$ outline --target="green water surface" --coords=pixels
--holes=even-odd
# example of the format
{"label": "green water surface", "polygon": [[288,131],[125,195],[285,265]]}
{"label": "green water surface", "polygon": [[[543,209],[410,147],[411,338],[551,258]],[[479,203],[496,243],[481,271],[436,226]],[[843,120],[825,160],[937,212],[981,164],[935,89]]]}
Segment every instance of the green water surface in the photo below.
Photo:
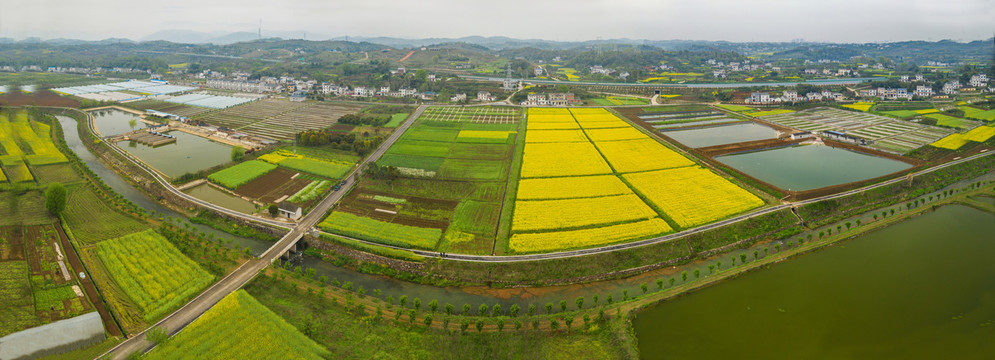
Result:
{"label": "green water surface", "polygon": [[633,323],[641,356],[648,359],[995,359],[995,218],[994,214],[959,205],[952,205],[817,252],[804,255],[649,308],[639,313]]}
{"label": "green water surface", "polygon": [[802,191],[874,178],[910,168],[911,165],[903,162],[823,145],[803,145],[715,157],[715,159],[751,176],[786,190]]}

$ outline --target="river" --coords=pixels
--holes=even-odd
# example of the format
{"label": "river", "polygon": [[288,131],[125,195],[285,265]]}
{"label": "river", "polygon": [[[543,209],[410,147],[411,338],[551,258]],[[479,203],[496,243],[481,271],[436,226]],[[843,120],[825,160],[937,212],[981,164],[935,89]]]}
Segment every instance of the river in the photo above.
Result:
{"label": "river", "polygon": [[642,356],[646,359],[760,359],[783,358],[808,359],[869,359],[922,358],[990,359],[995,352],[995,269],[990,262],[995,249],[995,215],[961,205],[951,205],[846,242],[757,271],[653,306],[637,314],[633,324]]}

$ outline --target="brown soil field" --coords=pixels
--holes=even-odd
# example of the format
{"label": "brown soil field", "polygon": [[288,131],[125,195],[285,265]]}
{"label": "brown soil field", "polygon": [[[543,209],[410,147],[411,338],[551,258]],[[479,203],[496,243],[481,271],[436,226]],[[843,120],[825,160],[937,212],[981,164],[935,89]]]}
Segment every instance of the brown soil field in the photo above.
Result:
{"label": "brown soil field", "polygon": [[27,105],[42,106],[79,107],[80,103],[72,98],[64,97],[48,90],[41,90],[36,92],[27,94],[19,91],[13,91],[8,93],[0,94],[0,105],[7,106],[23,106]]}
{"label": "brown soil field", "polygon": [[335,124],[329,128],[330,130],[346,132],[352,131],[355,127],[356,126],[344,124]]}
{"label": "brown soil field", "polygon": [[[407,196],[363,190],[355,190],[346,197],[339,206],[338,210],[383,221],[406,225],[422,227],[447,228],[457,203],[458,202]],[[375,200],[376,195],[386,196],[396,198],[402,198],[407,201],[403,204],[396,204]],[[376,211],[376,209],[396,211],[397,215],[381,211]],[[429,214],[435,215],[434,218],[428,218]]]}
{"label": "brown soil field", "polygon": [[285,195],[290,196],[306,186],[311,181],[300,178],[292,178],[297,172],[288,170],[284,168],[278,168],[238,188],[235,193],[255,199],[265,203],[272,203],[276,200]]}
{"label": "brown soil field", "polygon": [[25,260],[24,241],[21,230],[14,226],[0,227],[0,235],[4,240],[3,244],[0,244],[0,260],[4,261],[9,260]]}

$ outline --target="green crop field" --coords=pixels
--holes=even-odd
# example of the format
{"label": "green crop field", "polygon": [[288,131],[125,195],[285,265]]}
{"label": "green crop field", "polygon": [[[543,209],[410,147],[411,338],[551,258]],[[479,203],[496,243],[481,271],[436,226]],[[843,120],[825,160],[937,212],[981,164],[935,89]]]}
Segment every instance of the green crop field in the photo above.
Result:
{"label": "green crop field", "polygon": [[45,185],[54,182],[59,182],[64,184],[78,182],[82,180],[72,167],[67,164],[52,164],[54,165],[49,165],[33,167],[32,170],[39,184]]}
{"label": "green crop field", "polygon": [[942,126],[958,128],[967,128],[975,123],[971,121],[943,114],[928,114],[923,117],[934,119],[937,120],[937,125]]}
{"label": "green crop field", "polygon": [[5,154],[2,159],[2,164],[7,178],[12,182],[25,182],[34,180],[30,172],[25,165],[25,163],[35,166],[68,162],[67,158],[57,149],[52,141],[50,125],[31,120],[25,111],[6,112],[0,113],[0,153]]}
{"label": "green crop field", "polygon": [[746,106],[739,105],[725,104],[718,104],[717,107],[727,110],[735,112],[739,112],[750,111],[754,110],[753,108]]}
{"label": "green crop field", "polygon": [[45,201],[42,191],[29,191],[19,194],[9,191],[0,191],[0,226],[9,225],[31,225],[52,223],[53,219],[44,205]]}
{"label": "green crop field", "polygon": [[97,245],[97,255],[114,280],[141,311],[146,321],[150,322],[177,308],[210,284],[214,278],[183,254],[163,237],[151,229],[102,242]]}
{"label": "green crop field", "polygon": [[277,165],[258,160],[250,160],[216,172],[208,176],[209,180],[230,189],[234,189],[251,181],[275,169]]}
{"label": "green crop field", "polygon": [[500,180],[505,178],[507,174],[507,162],[499,160],[459,159],[450,158],[444,160],[438,171],[438,175],[443,178],[482,180]]}
{"label": "green crop field", "polygon": [[889,111],[877,111],[877,112],[888,115],[905,119],[914,117],[920,115],[920,114],[913,110],[891,110]]}
{"label": "green crop field", "polygon": [[66,210],[63,215],[66,222],[79,242],[83,244],[91,244],[143,230],[149,227],[128,216],[120,213],[104,204],[89,188],[82,186],[70,186]]}
{"label": "green crop field", "polygon": [[299,331],[292,325],[260,303],[242,289],[228,295],[174,337],[147,354],[146,359],[242,359],[257,358],[318,359],[329,358],[332,354]]}
{"label": "green crop field", "polygon": [[409,114],[407,113],[400,113],[396,114],[393,114],[390,121],[383,126],[385,127],[394,128],[400,125],[407,118]]}
{"label": "green crop field", "polygon": [[968,106],[959,106],[958,109],[965,111],[965,117],[971,119],[981,120],[988,121],[995,121],[995,109],[991,110],[984,110]]}
{"label": "green crop field", "polygon": [[449,153],[450,147],[454,143],[446,142],[433,141],[411,140],[406,140],[393,145],[387,153],[392,154],[439,157],[444,157]]}
{"label": "green crop field", "polygon": [[37,321],[31,288],[28,278],[29,267],[27,261],[5,261],[0,263],[0,337],[37,325]]}
{"label": "green crop field", "polygon": [[331,213],[318,227],[333,233],[370,241],[407,248],[434,249],[440,238],[442,233],[441,229],[431,228],[424,228],[385,222],[336,211]]}

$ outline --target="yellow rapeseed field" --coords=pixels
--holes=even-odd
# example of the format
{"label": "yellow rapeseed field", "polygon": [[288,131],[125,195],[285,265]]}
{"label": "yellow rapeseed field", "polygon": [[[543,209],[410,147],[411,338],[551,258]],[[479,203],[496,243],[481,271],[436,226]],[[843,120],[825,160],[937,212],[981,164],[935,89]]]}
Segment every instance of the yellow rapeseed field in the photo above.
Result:
{"label": "yellow rapeseed field", "polygon": [[526,135],[526,143],[548,143],[571,142],[589,142],[583,131],[579,130],[529,130]]}
{"label": "yellow rapeseed field", "polygon": [[590,198],[552,200],[516,201],[512,224],[512,232],[568,229],[637,220],[649,219],[659,216],[656,212],[648,206],[635,194]]}
{"label": "yellow rapeseed field", "polygon": [[564,108],[529,108],[528,113],[529,116],[536,115],[569,115],[570,113],[568,109]]}
{"label": "yellow rapeseed field", "polygon": [[695,166],[664,170],[629,174],[622,175],[627,181],[680,226],[686,228],[720,219],[761,206],[765,203],[758,197],[704,168]]}
{"label": "yellow rapeseed field", "polygon": [[611,121],[607,121],[585,122],[581,123],[581,127],[585,129],[597,129],[620,128],[627,128],[631,126],[627,123],[620,120],[615,120]]}
{"label": "yellow rapeseed field", "polygon": [[581,248],[606,245],[619,242],[665,234],[673,230],[664,220],[657,218],[647,220],[596,228],[565,231],[537,233],[513,234],[509,241],[510,249],[516,253],[528,253],[543,252],[566,249]]}
{"label": "yellow rapeseed field", "polygon": [[577,198],[632,194],[632,190],[615,175],[602,175],[598,176],[568,177],[523,179],[518,183],[517,200],[531,200],[554,199]]}
{"label": "yellow rapeseed field", "polygon": [[558,115],[529,115],[528,120],[531,123],[568,123],[575,124],[576,122],[573,117],[568,114],[560,114]]}
{"label": "yellow rapeseed field", "polygon": [[986,141],[993,136],[995,136],[995,127],[985,126],[980,126],[964,134],[964,139],[971,141],[978,142],[982,142]]}
{"label": "yellow rapeseed field", "polygon": [[543,130],[566,129],[580,129],[580,127],[577,123],[573,121],[569,122],[538,122],[529,121],[527,124],[527,130]]}
{"label": "yellow rapeseed field", "polygon": [[596,143],[606,141],[629,140],[646,139],[650,138],[640,131],[630,126],[622,128],[602,129],[587,129],[585,130],[589,138]]}
{"label": "yellow rapeseed field", "polygon": [[611,169],[594,146],[589,142],[578,142],[576,143],[526,143],[524,151],[521,173],[522,178],[608,174],[612,173]]}
{"label": "yellow rapeseed field", "polygon": [[695,165],[693,161],[650,138],[631,140],[599,142],[595,144],[600,151],[616,171],[621,173],[665,169]]}
{"label": "yellow rapeseed field", "polygon": [[947,149],[952,150],[956,150],[966,144],[968,140],[963,135],[958,133],[954,133],[932,143],[929,145],[939,148]]}

